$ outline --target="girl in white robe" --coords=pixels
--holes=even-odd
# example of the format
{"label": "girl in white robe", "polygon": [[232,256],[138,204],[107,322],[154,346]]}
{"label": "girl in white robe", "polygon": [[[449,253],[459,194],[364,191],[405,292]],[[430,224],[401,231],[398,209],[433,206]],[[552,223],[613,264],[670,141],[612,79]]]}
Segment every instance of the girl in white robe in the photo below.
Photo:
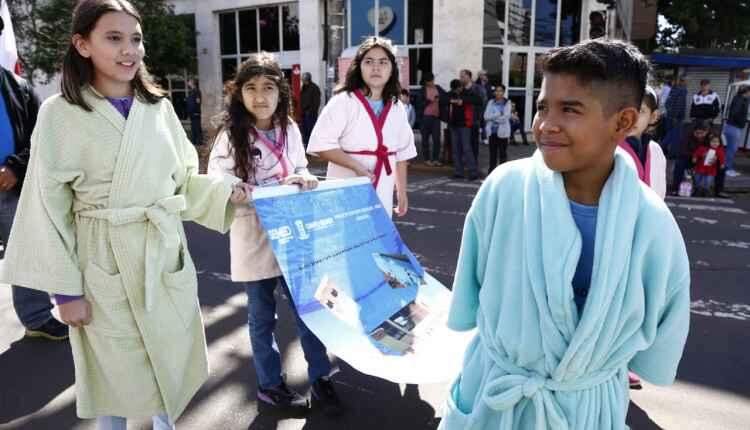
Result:
{"label": "girl in white robe", "polygon": [[73,14],[73,38],[63,62],[63,94],[51,97],[42,105],[33,135],[29,164],[6,254],[2,281],[55,294],[62,321],[71,326],[70,341],[74,361],[77,415],[82,418],[97,418],[99,429],[125,430],[127,418],[153,417],[154,429],[170,429],[208,375],[205,337],[197,296],[197,275],[187,247],[182,220],[192,220],[216,230],[226,231],[233,213],[229,198],[238,203],[246,201],[245,192],[231,187],[238,178],[215,180],[198,173],[198,156],[165,94],[151,82],[143,64],[144,49],[139,14],[126,0],[88,0],[79,3]]}
{"label": "girl in white robe", "polygon": [[311,135],[307,151],[329,162],[327,173],[327,178],[342,178],[358,176],[370,177],[385,210],[390,215],[393,209],[394,185],[396,190],[396,214],[401,217],[408,211],[407,182],[407,160],[416,157],[417,153],[414,143],[414,135],[408,121],[404,105],[398,99],[400,91],[398,72],[393,45],[388,39],[373,37],[363,42],[349,68],[344,84],[335,91],[336,95],[330,100],[321,113]]}

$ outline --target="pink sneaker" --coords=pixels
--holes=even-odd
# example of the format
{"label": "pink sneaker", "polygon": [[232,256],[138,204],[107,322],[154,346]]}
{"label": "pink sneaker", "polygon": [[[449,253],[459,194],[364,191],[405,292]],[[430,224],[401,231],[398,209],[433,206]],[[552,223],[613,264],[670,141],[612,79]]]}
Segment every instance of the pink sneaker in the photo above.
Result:
{"label": "pink sneaker", "polygon": [[628,374],[629,388],[634,390],[638,390],[642,389],[642,386],[640,378],[634,373],[629,371]]}

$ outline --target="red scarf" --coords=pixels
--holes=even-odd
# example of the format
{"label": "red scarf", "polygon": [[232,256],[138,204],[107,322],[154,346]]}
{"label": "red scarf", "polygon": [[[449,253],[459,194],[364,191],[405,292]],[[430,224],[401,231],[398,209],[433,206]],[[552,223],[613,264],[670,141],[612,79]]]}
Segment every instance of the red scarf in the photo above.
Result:
{"label": "red scarf", "polygon": [[382,170],[384,167],[388,177],[392,174],[392,169],[389,158],[390,154],[395,156],[396,152],[389,152],[383,141],[383,135],[382,131],[389,112],[392,106],[391,101],[385,102],[383,110],[379,116],[376,116],[369,103],[360,90],[355,90],[354,94],[362,104],[367,112],[370,118],[376,134],[377,140],[377,147],[375,151],[364,150],[362,151],[343,151],[349,154],[368,155],[377,157],[374,172],[375,178],[374,187],[377,188]]}

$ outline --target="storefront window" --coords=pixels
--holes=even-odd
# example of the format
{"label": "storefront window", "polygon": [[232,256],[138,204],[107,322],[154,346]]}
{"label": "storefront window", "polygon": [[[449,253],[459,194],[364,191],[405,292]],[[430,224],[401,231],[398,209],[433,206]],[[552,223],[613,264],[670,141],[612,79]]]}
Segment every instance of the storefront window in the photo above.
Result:
{"label": "storefront window", "polygon": [[493,86],[502,83],[503,63],[503,50],[498,48],[483,48],[482,69],[487,71],[489,81]]}
{"label": "storefront window", "polygon": [[433,36],[433,0],[408,0],[408,24],[407,28],[408,32],[408,44],[431,44]]}
{"label": "storefront window", "polygon": [[577,43],[580,39],[581,16],[582,10],[582,0],[561,0],[560,35],[560,46],[568,46]]}
{"label": "storefront window", "polygon": [[374,24],[375,4],[374,0],[353,0],[350,5],[350,41],[352,46],[358,46],[365,38],[375,35]]}
{"label": "storefront window", "polygon": [[260,38],[261,44],[261,50],[269,52],[276,52],[280,51],[279,29],[279,7],[266,7],[258,9],[259,17]]}
{"label": "storefront window", "polygon": [[535,35],[534,42],[535,46],[550,47],[554,47],[556,40],[557,10],[557,0],[536,0],[535,29]]}
{"label": "storefront window", "polygon": [[239,11],[240,50],[243,53],[252,52],[258,52],[257,15],[257,10],[251,10]]}
{"label": "storefront window", "polygon": [[526,77],[527,69],[527,62],[528,54],[515,52],[510,54],[509,63],[509,86],[514,87],[525,87],[527,81]]}
{"label": "storefront window", "polygon": [[235,13],[221,13],[219,16],[220,38],[220,50],[222,55],[231,54],[237,54],[237,46]]}
{"label": "storefront window", "polygon": [[282,7],[283,13],[283,48],[285,51],[294,50],[300,50],[299,27],[299,16],[298,3],[287,5]]}
{"label": "storefront window", "polygon": [[432,73],[432,48],[411,48],[409,51],[410,72],[409,81],[412,85],[422,85],[422,79],[427,72]]}
{"label": "storefront window", "polygon": [[485,0],[484,13],[484,43],[498,45],[504,44],[504,40],[506,27],[505,22],[505,18],[506,0]]}
{"label": "storefront window", "polygon": [[235,73],[237,68],[237,59],[233,57],[234,58],[226,58],[222,59],[221,63],[222,67],[222,82],[225,82],[234,78]]}
{"label": "storefront window", "polygon": [[508,3],[508,44],[520,46],[528,46],[530,43],[530,33],[532,9],[532,0],[520,0]]}

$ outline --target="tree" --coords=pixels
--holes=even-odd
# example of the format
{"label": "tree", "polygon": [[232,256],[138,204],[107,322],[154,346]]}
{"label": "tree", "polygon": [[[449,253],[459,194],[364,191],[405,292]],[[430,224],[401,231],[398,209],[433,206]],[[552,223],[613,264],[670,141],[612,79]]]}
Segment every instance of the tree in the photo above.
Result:
{"label": "tree", "polygon": [[658,11],[666,20],[669,25],[660,25],[657,37],[659,45],[665,48],[687,47],[700,48],[747,49],[750,41],[750,1],[746,0],[735,1],[719,0],[658,0]]}
{"label": "tree", "polygon": [[[61,70],[62,59],[69,45],[72,13],[76,0],[6,0],[9,5],[18,42],[19,55],[26,77],[34,77],[34,81],[46,83]],[[181,73],[185,69],[195,72],[197,68],[194,28],[182,17],[174,15],[174,8],[164,0],[130,0],[141,14],[146,54],[145,61],[151,73],[162,78],[173,73]]]}

